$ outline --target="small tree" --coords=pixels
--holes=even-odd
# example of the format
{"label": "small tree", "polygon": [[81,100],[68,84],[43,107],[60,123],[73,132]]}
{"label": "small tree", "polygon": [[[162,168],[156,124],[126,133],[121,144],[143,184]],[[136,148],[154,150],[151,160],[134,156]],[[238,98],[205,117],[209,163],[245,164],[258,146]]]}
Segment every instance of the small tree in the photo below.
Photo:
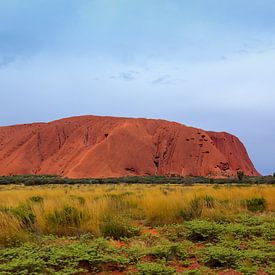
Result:
{"label": "small tree", "polygon": [[214,184],[214,179],[213,178],[209,178],[209,184]]}
{"label": "small tree", "polygon": [[275,177],[275,171],[273,174],[273,177]]}
{"label": "small tree", "polygon": [[238,170],[237,173],[237,177],[239,181],[242,181],[244,177],[244,172],[242,170]]}

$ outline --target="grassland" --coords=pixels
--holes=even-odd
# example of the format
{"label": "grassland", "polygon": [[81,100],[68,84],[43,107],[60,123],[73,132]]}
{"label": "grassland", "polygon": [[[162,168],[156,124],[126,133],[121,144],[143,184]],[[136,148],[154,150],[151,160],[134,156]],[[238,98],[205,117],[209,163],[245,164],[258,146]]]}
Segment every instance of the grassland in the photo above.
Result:
{"label": "grassland", "polygon": [[124,184],[106,185],[78,185],[48,185],[38,186],[4,185],[0,186],[0,274],[161,274],[275,274],[275,252],[274,248],[275,240],[275,187],[271,185],[234,186],[230,185],[197,185],[193,186],[173,185],[128,185]]}

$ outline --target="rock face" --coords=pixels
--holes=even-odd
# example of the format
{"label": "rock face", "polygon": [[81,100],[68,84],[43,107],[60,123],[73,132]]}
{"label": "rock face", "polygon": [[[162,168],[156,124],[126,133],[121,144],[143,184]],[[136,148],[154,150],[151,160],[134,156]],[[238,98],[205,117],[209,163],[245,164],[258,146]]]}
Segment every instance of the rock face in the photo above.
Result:
{"label": "rock face", "polygon": [[48,123],[38,123],[0,127],[0,175],[27,174],[54,174],[74,178],[97,177],[117,177],[131,175],[169,175],[218,177],[235,176],[238,170],[242,170],[247,175],[259,175],[249,158],[245,148],[238,138],[228,133],[210,132],[186,126],[178,123],[160,120],[89,116],[62,119]]}

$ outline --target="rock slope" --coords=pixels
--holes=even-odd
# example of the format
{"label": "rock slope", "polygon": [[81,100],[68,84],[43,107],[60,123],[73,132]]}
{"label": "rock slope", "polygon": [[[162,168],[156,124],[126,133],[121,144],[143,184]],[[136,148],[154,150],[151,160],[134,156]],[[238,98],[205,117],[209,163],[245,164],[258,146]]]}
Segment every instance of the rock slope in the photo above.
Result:
{"label": "rock slope", "polygon": [[247,175],[259,175],[248,156],[245,148],[238,138],[225,132],[211,132],[186,126],[178,123],[161,120],[89,116],[81,116],[58,120],[47,123],[38,123],[0,127],[0,175],[25,174],[54,174],[74,178],[97,177],[117,177],[131,175],[171,175],[220,177],[235,176],[238,170],[242,170]]}

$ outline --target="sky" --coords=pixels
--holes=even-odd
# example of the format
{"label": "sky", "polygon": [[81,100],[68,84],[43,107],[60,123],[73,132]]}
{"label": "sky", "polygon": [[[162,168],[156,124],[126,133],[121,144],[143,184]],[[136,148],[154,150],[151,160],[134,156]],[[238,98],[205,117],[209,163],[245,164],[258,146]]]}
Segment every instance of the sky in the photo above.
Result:
{"label": "sky", "polygon": [[92,0],[0,0],[0,126],[41,121],[49,121],[64,117],[88,114],[135,117],[161,118],[208,130],[225,131],[238,136],[245,145],[252,160],[258,170],[265,175],[275,173],[275,0]]}

